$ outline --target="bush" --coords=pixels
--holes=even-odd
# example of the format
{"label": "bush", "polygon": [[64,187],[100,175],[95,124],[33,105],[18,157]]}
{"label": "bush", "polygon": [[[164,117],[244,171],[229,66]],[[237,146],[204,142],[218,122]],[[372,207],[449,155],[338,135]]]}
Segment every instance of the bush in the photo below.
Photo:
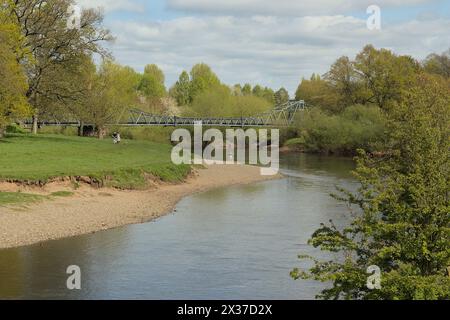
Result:
{"label": "bush", "polygon": [[377,144],[384,142],[386,119],[379,107],[369,106],[355,105],[347,108],[343,113],[337,115],[328,115],[317,109],[312,109],[305,112],[297,121],[298,132],[297,136],[305,141],[300,147],[306,151],[312,152],[323,153],[354,154],[356,150],[361,148],[371,152]]}
{"label": "bush", "polygon": [[16,124],[11,124],[6,127],[6,133],[15,134],[25,134],[30,132],[20,126]]}
{"label": "bush", "polygon": [[78,134],[78,129],[77,127],[65,126],[59,127],[61,126],[44,126],[39,129],[39,133],[42,134],[59,134],[67,136],[77,136]]}

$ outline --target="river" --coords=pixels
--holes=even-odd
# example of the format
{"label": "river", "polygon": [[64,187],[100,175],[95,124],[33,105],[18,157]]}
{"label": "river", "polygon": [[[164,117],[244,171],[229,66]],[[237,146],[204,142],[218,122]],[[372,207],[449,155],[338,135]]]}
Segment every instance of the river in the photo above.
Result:
{"label": "river", "polygon": [[[223,188],[185,198],[177,206],[173,213],[150,223],[128,226],[111,230],[19,248],[0,251],[0,298],[51,299],[313,299],[325,285],[312,281],[293,281],[288,274],[295,267],[306,267],[308,263],[297,260],[297,254],[312,254],[319,257],[326,257],[306,244],[308,239],[321,223],[333,219],[338,226],[348,223],[348,212],[344,204],[339,203],[329,195],[335,191],[336,185],[351,189],[355,188],[356,184],[350,173],[354,165],[350,159],[297,154],[291,154],[281,157],[281,167],[286,179],[243,186]],[[66,270],[69,265],[77,265],[81,268],[82,290],[69,291],[66,287]]]}

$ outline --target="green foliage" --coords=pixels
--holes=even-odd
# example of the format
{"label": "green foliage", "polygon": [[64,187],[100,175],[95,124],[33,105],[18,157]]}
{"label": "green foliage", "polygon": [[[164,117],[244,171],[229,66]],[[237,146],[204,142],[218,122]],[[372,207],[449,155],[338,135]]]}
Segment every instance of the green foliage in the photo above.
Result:
{"label": "green foliage", "polygon": [[252,94],[252,86],[248,83],[244,85],[242,89],[242,93],[244,96],[248,96]]}
{"label": "green foliage", "polygon": [[180,76],[179,79],[171,90],[170,95],[177,101],[178,105],[183,106],[184,106],[188,105],[191,101],[191,87],[189,74],[185,71],[183,71]]}
{"label": "green foliage", "polygon": [[[25,97],[28,87],[24,71],[18,62],[19,57],[27,54],[27,52],[21,48],[23,44],[23,39],[20,34],[20,28],[10,16],[9,12],[10,8],[4,4],[0,8],[0,137],[2,135],[5,125],[18,118],[27,116],[31,114],[31,110]],[[12,2],[7,1],[9,6],[13,6]]]}
{"label": "green foliage", "polygon": [[190,74],[191,81],[190,86],[190,100],[191,102],[199,95],[210,89],[218,86],[221,84],[219,79],[215,73],[211,69],[209,66],[203,63],[201,63],[194,66],[191,71]]}
{"label": "green foliage", "polygon": [[68,136],[78,136],[78,128],[69,126],[59,126],[61,127],[55,126],[47,126],[49,127],[44,126],[39,129],[39,133],[44,135],[57,134]]}
{"label": "green foliage", "polygon": [[311,109],[299,115],[296,124],[298,131],[297,135],[302,143],[299,147],[305,151],[312,152],[344,154],[352,154],[359,148],[363,148],[367,150],[373,150],[378,144],[383,142],[385,138],[386,124],[386,118],[381,110],[375,106],[368,106],[357,105],[347,108],[342,114],[336,115],[328,115],[319,109]]}
{"label": "green foliage", "polygon": [[[296,279],[313,279],[334,284],[331,288],[324,290],[319,297],[329,299],[450,299],[450,279],[447,268],[450,264],[450,208],[448,183],[450,179],[450,100],[448,83],[441,78],[422,75],[405,95],[405,100],[392,106],[388,124],[388,141],[381,157],[375,158],[370,154],[360,150],[355,175],[361,184],[356,194],[341,189],[343,195],[336,198],[347,202],[352,209],[352,223],[341,231],[331,222],[315,232],[310,241],[313,246],[336,254],[336,260],[323,262],[313,259],[315,265],[307,272],[296,269],[291,274]],[[382,271],[381,289],[370,290],[366,287],[367,267],[377,265]]]}
{"label": "green foliage", "polygon": [[337,96],[334,90],[330,84],[326,81],[320,78],[320,76],[313,74],[310,80],[303,79],[298,88],[296,92],[296,100],[305,100],[309,107],[316,108],[320,108],[326,111],[331,110],[332,113],[336,113],[341,110],[339,110],[337,104]]}
{"label": "green foliage", "polygon": [[227,116],[238,117],[247,117],[257,115],[267,111],[273,107],[273,105],[263,98],[254,96],[237,96],[232,98],[230,109],[231,109]]}
{"label": "green foliage", "polygon": [[348,106],[360,103],[366,103],[370,94],[361,80],[360,82],[359,74],[355,67],[353,62],[347,57],[343,56],[336,61],[331,67],[329,72],[324,76],[327,82],[336,96],[335,99],[336,106],[331,111],[337,111],[341,112]]}
{"label": "green foliage", "polygon": [[276,105],[281,105],[288,102],[289,100],[289,95],[288,91],[284,88],[282,88],[279,90],[274,94],[275,100]]}
{"label": "green foliage", "polygon": [[361,80],[365,90],[367,90],[367,102],[376,104],[383,109],[389,108],[390,104],[401,102],[405,92],[410,88],[420,70],[419,63],[409,56],[398,56],[386,49],[376,49],[372,46],[368,44],[356,58],[354,64],[354,68]]}
{"label": "green foliage", "polygon": [[[381,111],[371,107],[375,105],[389,117],[389,109],[405,100],[409,91],[422,71],[420,64],[409,56],[399,56],[386,49],[376,49],[371,45],[366,45],[353,61],[344,56],[337,60],[323,78],[315,74],[308,80],[303,79],[297,90],[296,95],[296,100],[305,100],[310,110],[297,123],[299,130],[298,137],[303,138],[304,142],[302,148],[306,151],[331,153],[347,153],[354,154],[359,147],[371,151],[381,146],[384,141],[384,124],[385,120]],[[445,70],[445,58],[433,56],[429,58],[430,67],[439,61],[440,70]],[[363,105],[355,109],[354,105]]]}
{"label": "green foliage", "polygon": [[159,80],[154,76],[150,74],[144,73],[138,86],[138,90],[146,97],[151,98],[160,98],[164,97],[166,93],[166,89],[163,83],[159,82]]}
{"label": "green foliage", "polygon": [[206,117],[244,117],[259,114],[266,111],[272,107],[265,99],[254,96],[235,96],[228,87],[222,85],[213,88],[199,95],[193,102],[187,112],[190,115]]}
{"label": "green foliage", "polygon": [[86,122],[94,123],[98,131],[99,138],[103,138],[105,133],[104,129],[106,124],[120,120],[124,114],[126,114],[129,108],[136,100],[137,95],[136,90],[136,73],[130,68],[116,64],[110,60],[105,60],[100,67],[98,71],[90,76],[91,80],[88,84],[88,90],[85,95],[85,99],[84,106],[86,107],[85,118]]}
{"label": "green foliage", "polygon": [[17,124],[11,124],[7,126],[5,131],[6,133],[17,134],[24,134],[28,132]]}
{"label": "green foliage", "polygon": [[432,54],[428,56],[424,63],[424,69],[428,72],[432,74],[436,74],[448,79],[450,78],[450,49],[440,55],[438,54]]}
{"label": "green foliage", "polygon": [[145,67],[144,72],[145,75],[149,75],[155,79],[158,82],[163,85],[164,85],[165,81],[165,76],[163,72],[158,66],[154,64],[150,64]]}
{"label": "green foliage", "polygon": [[296,99],[305,101],[311,106],[320,108],[330,114],[337,114],[343,111],[346,107],[356,104],[375,104],[383,109],[388,109],[391,104],[400,102],[420,71],[420,64],[409,56],[399,56],[386,49],[376,49],[371,45],[367,45],[356,57],[354,61],[345,56],[338,59],[331,67],[323,79],[316,75],[312,76],[311,80],[303,79],[296,93]]}
{"label": "green foliage", "polygon": [[[202,63],[194,66],[189,74],[185,71],[182,72],[178,80],[170,90],[170,96],[176,100],[179,106],[183,107],[186,115],[205,116],[239,116],[254,115],[262,111],[266,111],[269,105],[275,104],[275,94],[272,89],[258,85],[253,88],[249,83],[243,86],[238,84],[231,87],[222,84],[217,76],[208,65]],[[283,88],[279,93],[279,99],[283,101],[289,98],[287,91]]]}
{"label": "green foliage", "polygon": [[242,96],[246,97],[248,96],[252,96],[264,99],[269,103],[272,105],[275,104],[275,92],[270,88],[257,85],[253,88],[250,84],[246,84],[242,87],[239,83],[233,87],[233,95],[238,96]]}
{"label": "green foliage", "polygon": [[303,146],[307,143],[304,137],[303,136],[298,138],[293,138],[288,140],[283,144],[286,146],[291,147],[291,146],[295,147],[299,146]]}
{"label": "green foliage", "polygon": [[138,90],[146,97],[152,99],[160,99],[166,95],[166,90],[164,82],[165,82],[165,77],[163,72],[156,64],[146,65],[144,73],[141,78],[138,85]]}
{"label": "green foliage", "polygon": [[83,10],[81,28],[75,30],[66,27],[70,16],[69,7],[73,4],[73,0],[23,0],[14,2],[15,6],[8,6],[10,16],[14,18],[19,27],[23,37],[22,48],[29,55],[21,55],[18,60],[26,70],[28,85],[25,95],[28,102],[32,105],[35,116],[50,116],[56,111],[63,113],[70,111],[68,105],[75,103],[77,99],[84,96],[80,91],[80,86],[85,83],[78,77],[80,61],[86,56],[97,54],[107,58],[108,52],[99,44],[112,38],[108,30],[103,27],[103,15],[99,10],[93,9]]}
{"label": "green foliage", "polygon": [[231,92],[229,88],[223,85],[217,86],[197,95],[189,109],[188,113],[193,116],[212,117],[218,117],[228,115],[232,112],[231,107],[233,102],[233,98]]}

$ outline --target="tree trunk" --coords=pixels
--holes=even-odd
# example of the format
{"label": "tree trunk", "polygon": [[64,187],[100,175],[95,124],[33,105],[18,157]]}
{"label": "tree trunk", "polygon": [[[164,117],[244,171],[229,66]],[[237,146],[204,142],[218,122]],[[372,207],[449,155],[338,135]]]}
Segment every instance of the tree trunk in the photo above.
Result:
{"label": "tree trunk", "polygon": [[84,122],[82,121],[80,121],[80,125],[78,129],[78,135],[79,137],[83,137],[84,135]]}
{"label": "tree trunk", "polygon": [[5,128],[4,127],[0,127],[0,138],[1,140],[4,136]]}
{"label": "tree trunk", "polygon": [[97,128],[97,133],[98,139],[102,140],[103,139],[105,138],[106,134],[106,128],[104,127],[97,127],[98,129]]}
{"label": "tree trunk", "polygon": [[32,129],[32,133],[36,135],[38,132],[38,116],[35,114],[32,119],[33,119]]}

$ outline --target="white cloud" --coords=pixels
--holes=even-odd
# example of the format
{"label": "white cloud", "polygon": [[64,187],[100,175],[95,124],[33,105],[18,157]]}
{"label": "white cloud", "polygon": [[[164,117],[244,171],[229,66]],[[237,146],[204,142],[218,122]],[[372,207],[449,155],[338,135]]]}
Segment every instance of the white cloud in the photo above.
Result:
{"label": "white cloud", "polygon": [[190,12],[224,14],[244,15],[265,14],[281,16],[329,15],[346,13],[357,10],[364,12],[369,5],[375,4],[383,8],[395,7],[400,5],[405,7],[412,5],[435,2],[440,0],[342,0],[316,0],[312,1],[306,0],[167,0],[169,7],[173,9]]}
{"label": "white cloud", "polygon": [[313,72],[325,73],[332,62],[343,54],[353,57],[366,44],[371,43],[378,47],[387,47],[401,54],[409,54],[421,59],[431,52],[441,52],[447,49],[450,42],[450,20],[444,19],[413,21],[395,25],[386,25],[382,31],[368,31],[365,20],[337,14],[336,16],[314,16],[295,18],[257,17],[232,17],[228,16],[208,17],[186,17],[163,21],[146,23],[128,22],[117,22],[111,27],[117,39],[112,49],[118,61],[142,70],[145,64],[155,63],[161,66],[167,74],[168,83],[172,84],[183,69],[190,69],[196,62],[204,62],[210,64],[223,81],[229,84],[248,82],[259,83],[276,88],[286,86],[292,94],[302,76],[308,77]]}
{"label": "white cloud", "polygon": [[76,0],[77,4],[84,8],[101,8],[106,12],[119,11],[117,10],[136,12],[144,12],[144,7],[140,4],[132,0],[113,0],[115,1],[107,0]]}

